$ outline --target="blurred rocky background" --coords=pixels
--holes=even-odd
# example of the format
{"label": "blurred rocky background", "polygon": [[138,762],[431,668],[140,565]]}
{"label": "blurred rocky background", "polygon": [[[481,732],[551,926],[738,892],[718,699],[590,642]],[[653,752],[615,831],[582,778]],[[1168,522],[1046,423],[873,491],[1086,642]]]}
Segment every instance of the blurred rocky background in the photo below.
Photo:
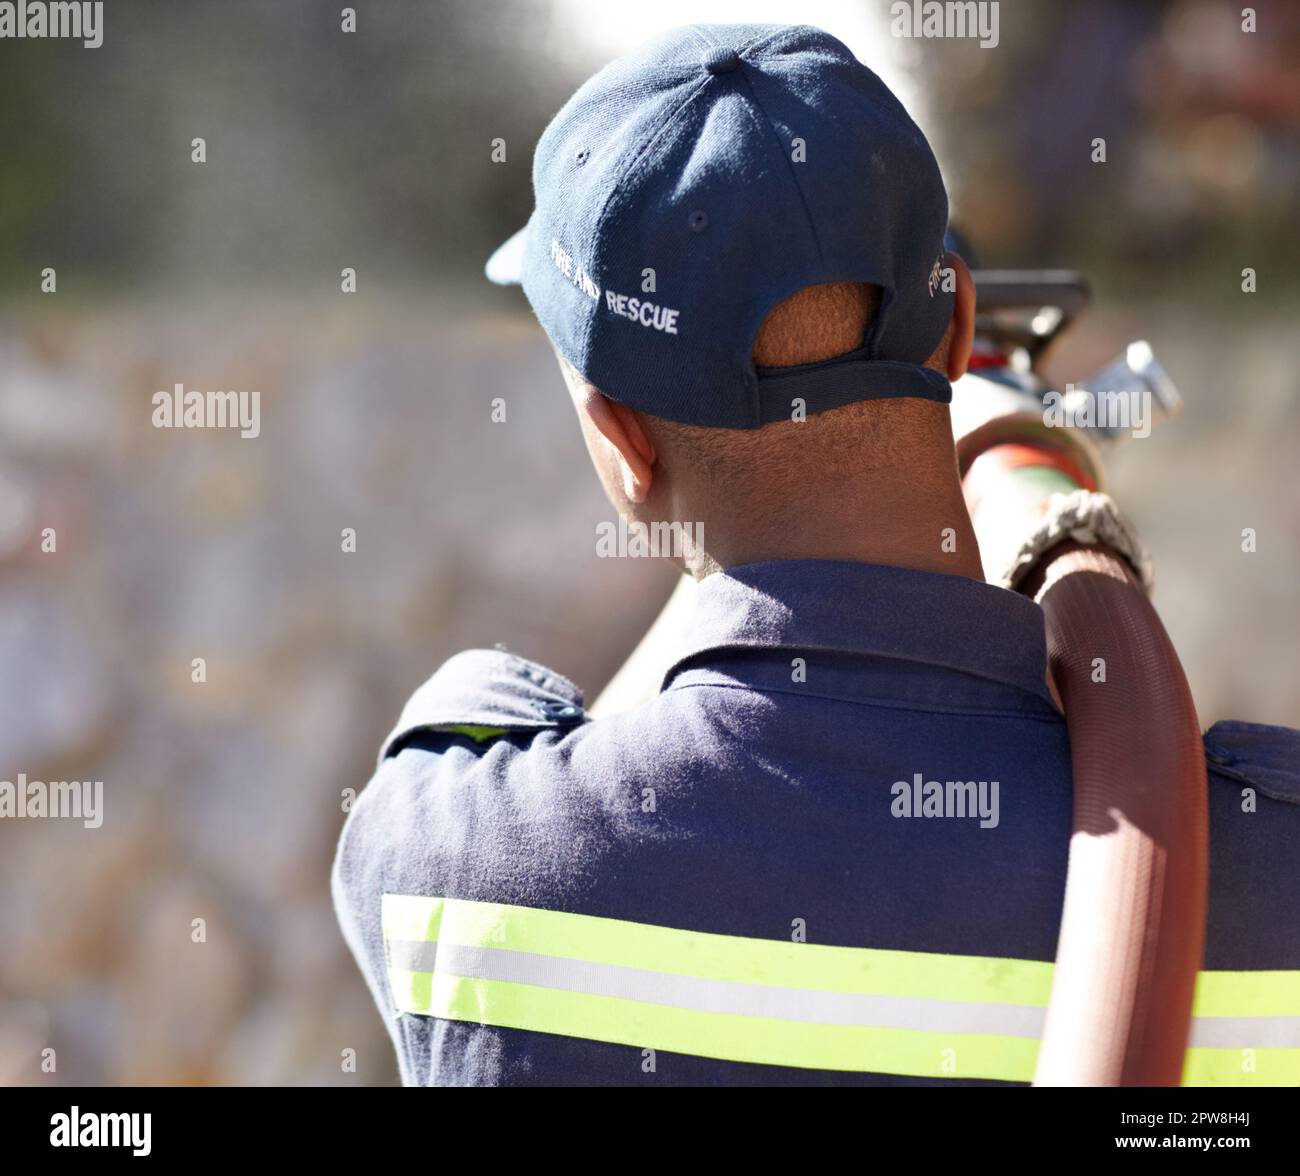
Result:
{"label": "blurred rocky background", "polygon": [[[452,651],[497,642],[552,664],[595,693],[657,609],[673,576],[659,565],[595,558],[594,524],[607,516],[547,349],[520,296],[481,281],[483,257],[529,213],[531,149],[550,115],[592,69],[657,29],[692,19],[810,20],[838,34],[899,89],[939,148],[960,220],[988,266],[1077,266],[1093,279],[1097,303],[1051,358],[1057,381],[1080,381],[1137,336],[1149,339],[1187,398],[1183,417],[1111,456],[1114,485],[1156,554],[1159,606],[1186,662],[1204,723],[1225,717],[1300,724],[1300,672],[1295,643],[1300,556],[1296,198],[1300,183],[1300,9],[1261,2],[1256,33],[1242,32],[1240,6],[1208,2],[1001,3],[999,45],[891,39],[888,3],[527,3],[357,3],[357,33],[341,33],[339,6],[296,0],[164,5],[113,0],[100,50],[60,41],[0,41],[0,779],[103,779],[107,814],[100,830],[57,821],[0,821],[0,1081],[12,1083],[385,1083],[396,1077],[384,1031],[336,930],[326,882],[347,788],[359,788],[405,696]],[[262,435],[153,429],[151,396],[172,386],[261,392]],[[339,292],[343,267],[357,269],[358,293]],[[1240,292],[1245,266],[1258,270],[1258,294]],[[1241,552],[1241,528],[1257,529],[1258,552]],[[191,163],[191,139],[202,136],[209,162]],[[1107,163],[1090,162],[1096,136],[1107,138]],[[57,270],[57,294],[40,292],[45,267]],[[340,550],[344,527],[357,529],[356,554]],[[192,682],[192,659],[205,658],[207,682]],[[492,139],[506,140],[506,162],[491,162]],[[506,399],[506,422],[489,418],[495,396]]]}

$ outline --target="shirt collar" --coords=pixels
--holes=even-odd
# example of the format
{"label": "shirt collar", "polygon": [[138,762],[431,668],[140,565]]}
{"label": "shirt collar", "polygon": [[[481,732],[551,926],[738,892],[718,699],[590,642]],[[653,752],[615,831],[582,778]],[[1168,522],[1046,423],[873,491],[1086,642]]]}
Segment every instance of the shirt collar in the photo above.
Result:
{"label": "shirt collar", "polygon": [[1042,610],[1025,596],[965,577],[888,566],[840,561],[793,560],[748,564],[709,575],[699,585],[695,614],[686,635],[684,651],[664,677],[665,690],[685,664],[710,651],[785,648],[868,655],[941,667],[1015,686],[1051,702],[1045,681],[1046,651]]}

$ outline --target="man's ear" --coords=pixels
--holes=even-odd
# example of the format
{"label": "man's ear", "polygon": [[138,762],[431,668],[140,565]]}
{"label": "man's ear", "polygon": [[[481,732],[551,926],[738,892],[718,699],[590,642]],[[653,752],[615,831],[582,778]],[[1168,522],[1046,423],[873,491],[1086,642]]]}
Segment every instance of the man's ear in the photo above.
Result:
{"label": "man's ear", "polygon": [[578,408],[609,445],[617,462],[625,495],[632,503],[643,503],[648,495],[653,479],[653,469],[656,459],[655,449],[635,410],[606,397],[592,386],[586,385]]}
{"label": "man's ear", "polygon": [[973,347],[975,323],[976,289],[971,272],[962,258],[954,252],[947,252],[947,265],[955,271],[956,285],[953,314],[953,329],[948,351],[947,372],[950,381],[956,381],[966,373]]}

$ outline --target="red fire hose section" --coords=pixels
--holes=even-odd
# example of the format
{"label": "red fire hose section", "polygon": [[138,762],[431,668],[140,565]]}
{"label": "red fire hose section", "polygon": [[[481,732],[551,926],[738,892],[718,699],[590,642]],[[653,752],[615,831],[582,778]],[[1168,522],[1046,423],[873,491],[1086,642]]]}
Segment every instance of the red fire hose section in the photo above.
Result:
{"label": "red fire hose section", "polygon": [[1107,550],[1062,543],[1048,556],[1036,596],[1045,613],[1049,664],[1064,710],[1071,746],[1074,791],[1073,824],[1064,907],[1052,992],[1034,1085],[1178,1085],[1182,1071],[1196,978],[1202,962],[1208,865],[1205,766],[1198,721],[1184,672],[1159,618],[1125,562]]}

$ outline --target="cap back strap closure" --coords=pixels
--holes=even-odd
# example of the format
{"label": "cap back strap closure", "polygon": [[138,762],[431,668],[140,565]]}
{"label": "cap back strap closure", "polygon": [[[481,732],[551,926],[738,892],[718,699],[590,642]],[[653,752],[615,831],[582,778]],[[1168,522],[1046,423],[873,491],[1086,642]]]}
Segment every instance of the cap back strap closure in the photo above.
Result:
{"label": "cap back strap closure", "polygon": [[948,380],[936,370],[905,362],[858,358],[860,351],[830,360],[794,367],[758,368],[757,407],[760,425],[794,418],[797,400],[802,400],[804,411],[809,415],[861,401],[903,397],[918,398],[946,404],[952,401],[952,388]]}

